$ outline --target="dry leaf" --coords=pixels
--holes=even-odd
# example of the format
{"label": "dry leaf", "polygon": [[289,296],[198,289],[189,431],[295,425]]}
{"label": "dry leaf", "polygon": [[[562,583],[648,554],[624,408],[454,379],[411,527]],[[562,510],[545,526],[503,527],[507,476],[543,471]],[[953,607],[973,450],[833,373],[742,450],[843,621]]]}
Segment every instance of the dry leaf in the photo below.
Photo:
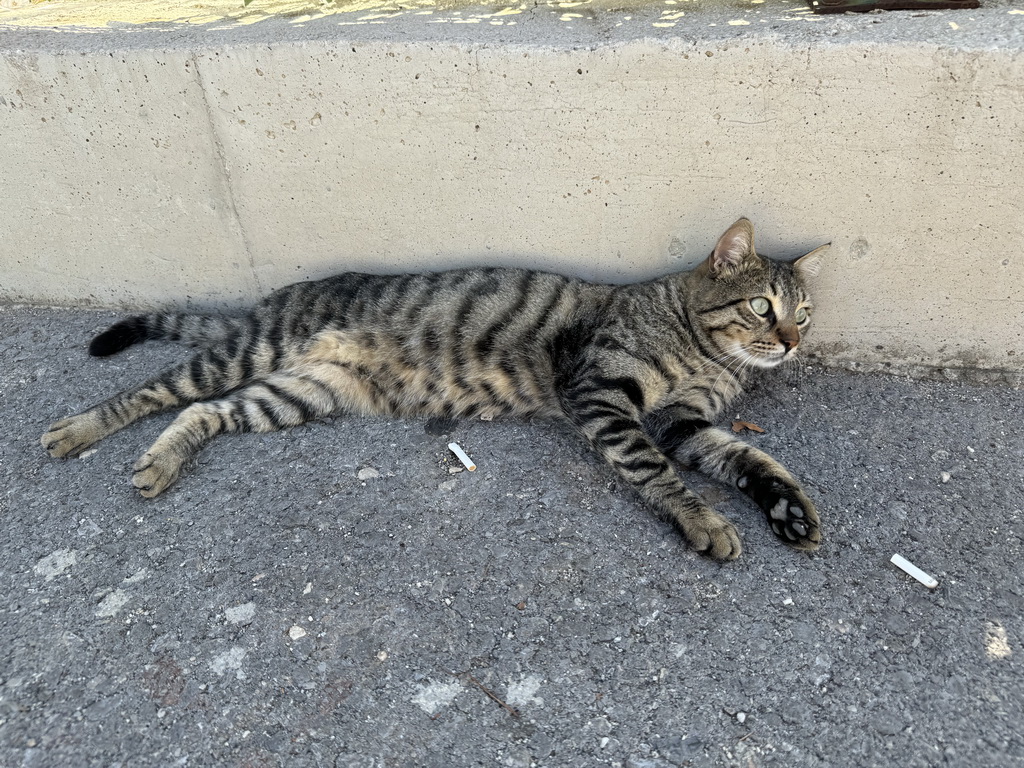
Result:
{"label": "dry leaf", "polygon": [[733,433],[741,433],[744,429],[759,433],[763,433],[766,431],[755,424],[746,421],[734,420],[731,426]]}

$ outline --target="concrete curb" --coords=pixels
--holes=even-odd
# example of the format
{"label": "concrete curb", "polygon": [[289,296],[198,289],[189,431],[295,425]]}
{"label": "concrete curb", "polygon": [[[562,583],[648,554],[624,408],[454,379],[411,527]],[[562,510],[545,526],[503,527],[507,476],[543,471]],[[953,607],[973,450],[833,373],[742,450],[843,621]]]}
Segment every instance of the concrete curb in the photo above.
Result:
{"label": "concrete curb", "polygon": [[337,14],[295,24],[279,18],[248,26],[221,24],[50,30],[0,24],[0,114],[8,141],[0,161],[6,212],[0,220],[0,301],[67,305],[144,306],[175,304],[238,306],[278,286],[343,270],[402,271],[485,263],[526,265],[612,281],[634,280],[688,267],[705,255],[722,229],[741,214],[756,221],[762,252],[789,256],[831,239],[835,247],[818,281],[815,351],[826,364],[846,360],[909,371],[921,366],[1008,371],[1011,378],[1024,371],[1021,313],[1024,302],[1020,181],[1024,174],[1024,18],[1012,5],[969,14],[896,14],[785,21],[788,6],[772,4],[763,11],[709,10],[669,28],[663,8],[624,13],[539,7],[508,24],[492,10],[394,14],[384,20]]}

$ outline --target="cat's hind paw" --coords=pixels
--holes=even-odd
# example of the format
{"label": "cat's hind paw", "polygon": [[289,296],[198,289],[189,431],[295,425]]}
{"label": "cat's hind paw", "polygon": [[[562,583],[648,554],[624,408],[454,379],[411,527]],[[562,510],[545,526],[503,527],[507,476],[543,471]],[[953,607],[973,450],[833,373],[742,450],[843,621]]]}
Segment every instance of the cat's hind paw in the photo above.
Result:
{"label": "cat's hind paw", "polygon": [[182,458],[169,451],[156,451],[152,449],[138,459],[133,468],[134,472],[132,483],[139,491],[143,497],[150,498],[157,496],[177,480],[181,473],[184,462]]}
{"label": "cat's hind paw", "polygon": [[97,417],[89,412],[85,412],[53,423],[41,438],[40,443],[52,458],[76,457],[96,442],[104,437],[106,433]]}

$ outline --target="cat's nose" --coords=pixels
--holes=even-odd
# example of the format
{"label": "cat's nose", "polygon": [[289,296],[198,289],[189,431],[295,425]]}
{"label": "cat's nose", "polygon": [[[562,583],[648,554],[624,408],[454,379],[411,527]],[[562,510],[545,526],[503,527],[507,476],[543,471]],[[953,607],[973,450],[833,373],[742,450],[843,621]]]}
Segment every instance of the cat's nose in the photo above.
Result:
{"label": "cat's nose", "polygon": [[799,344],[799,332],[794,329],[784,329],[779,331],[779,342],[784,346],[786,354],[793,349]]}

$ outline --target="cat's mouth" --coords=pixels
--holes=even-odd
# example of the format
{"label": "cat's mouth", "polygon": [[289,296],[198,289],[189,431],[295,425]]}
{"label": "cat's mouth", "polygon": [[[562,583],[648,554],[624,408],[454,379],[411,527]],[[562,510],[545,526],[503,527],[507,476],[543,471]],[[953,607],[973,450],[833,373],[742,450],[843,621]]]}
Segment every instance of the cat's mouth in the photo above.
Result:
{"label": "cat's mouth", "polygon": [[796,356],[796,347],[786,348],[782,345],[776,345],[755,342],[748,345],[737,345],[737,357],[746,365],[767,369],[776,367]]}

